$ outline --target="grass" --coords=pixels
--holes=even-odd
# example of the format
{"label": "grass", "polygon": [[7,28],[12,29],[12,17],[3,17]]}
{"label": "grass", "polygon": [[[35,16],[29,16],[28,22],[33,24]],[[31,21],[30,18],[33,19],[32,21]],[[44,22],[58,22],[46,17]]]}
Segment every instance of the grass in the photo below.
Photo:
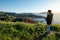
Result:
{"label": "grass", "polygon": [[44,35],[46,31],[46,25],[42,23],[30,24],[31,23],[18,22],[10,22],[0,21],[0,40],[60,40],[60,25],[56,24],[52,24],[51,27],[51,31],[56,32],[55,34],[54,32],[54,35],[49,34],[48,36],[44,36]]}

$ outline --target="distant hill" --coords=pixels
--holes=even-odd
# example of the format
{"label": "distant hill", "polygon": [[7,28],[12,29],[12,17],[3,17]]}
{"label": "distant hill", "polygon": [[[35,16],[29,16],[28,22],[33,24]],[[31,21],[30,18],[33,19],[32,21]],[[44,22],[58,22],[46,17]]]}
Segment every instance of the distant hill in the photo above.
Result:
{"label": "distant hill", "polygon": [[38,13],[41,14],[47,14],[47,12],[40,12],[42,13]]}
{"label": "distant hill", "polygon": [[35,15],[45,17],[47,16],[47,12],[40,12],[42,13],[38,13]]}
{"label": "distant hill", "polygon": [[45,18],[43,16],[39,16],[32,13],[22,13],[20,14],[16,14],[17,17],[24,17],[35,18]]}
{"label": "distant hill", "polygon": [[1,16],[3,14],[10,16],[20,17],[24,17],[35,18],[44,18],[46,17],[39,15],[41,16],[36,15],[32,13],[22,13],[18,14],[13,12],[0,12]]}

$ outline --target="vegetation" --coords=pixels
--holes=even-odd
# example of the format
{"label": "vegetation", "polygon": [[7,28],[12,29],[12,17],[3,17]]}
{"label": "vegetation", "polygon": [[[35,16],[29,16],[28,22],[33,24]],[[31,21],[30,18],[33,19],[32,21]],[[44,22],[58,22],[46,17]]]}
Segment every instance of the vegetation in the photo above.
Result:
{"label": "vegetation", "polygon": [[60,40],[60,25],[54,24],[51,25],[51,31],[56,32],[54,34],[50,34],[46,36],[47,35],[44,35],[46,31],[46,25],[42,23],[37,23],[33,24],[21,22],[10,22],[0,21],[0,40]]}
{"label": "vegetation", "polygon": [[25,17],[32,18],[44,18],[46,17],[39,15],[41,16],[36,15],[33,13],[19,13],[9,12],[5,12],[1,11],[0,13],[0,17],[4,18],[8,18],[6,19],[9,20],[9,21],[13,19],[18,17],[25,18]]}

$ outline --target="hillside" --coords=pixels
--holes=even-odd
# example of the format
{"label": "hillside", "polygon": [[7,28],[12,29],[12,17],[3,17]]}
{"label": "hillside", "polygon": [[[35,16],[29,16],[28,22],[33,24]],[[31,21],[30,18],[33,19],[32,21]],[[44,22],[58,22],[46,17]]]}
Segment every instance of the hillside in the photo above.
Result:
{"label": "hillside", "polygon": [[0,21],[0,40],[60,40],[60,25],[54,24],[51,25],[51,31],[55,32],[53,34],[45,35],[46,29],[46,25],[42,23],[30,24],[31,23],[18,22],[10,22]]}
{"label": "hillside", "polygon": [[21,17],[25,18],[23,17],[35,18],[44,18],[46,17],[39,15],[41,16],[36,15],[33,13],[20,13],[8,12],[0,12],[0,15],[5,15],[17,17]]}

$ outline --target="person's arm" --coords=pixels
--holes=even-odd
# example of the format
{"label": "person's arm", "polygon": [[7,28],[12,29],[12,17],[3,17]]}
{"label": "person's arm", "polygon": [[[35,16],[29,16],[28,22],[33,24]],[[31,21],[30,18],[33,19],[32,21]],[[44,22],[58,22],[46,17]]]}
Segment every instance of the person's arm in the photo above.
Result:
{"label": "person's arm", "polygon": [[47,17],[44,19],[47,20]]}
{"label": "person's arm", "polygon": [[52,14],[52,21],[53,19],[53,12]]}
{"label": "person's arm", "polygon": [[47,14],[46,20],[50,19],[48,17],[50,16]]}

